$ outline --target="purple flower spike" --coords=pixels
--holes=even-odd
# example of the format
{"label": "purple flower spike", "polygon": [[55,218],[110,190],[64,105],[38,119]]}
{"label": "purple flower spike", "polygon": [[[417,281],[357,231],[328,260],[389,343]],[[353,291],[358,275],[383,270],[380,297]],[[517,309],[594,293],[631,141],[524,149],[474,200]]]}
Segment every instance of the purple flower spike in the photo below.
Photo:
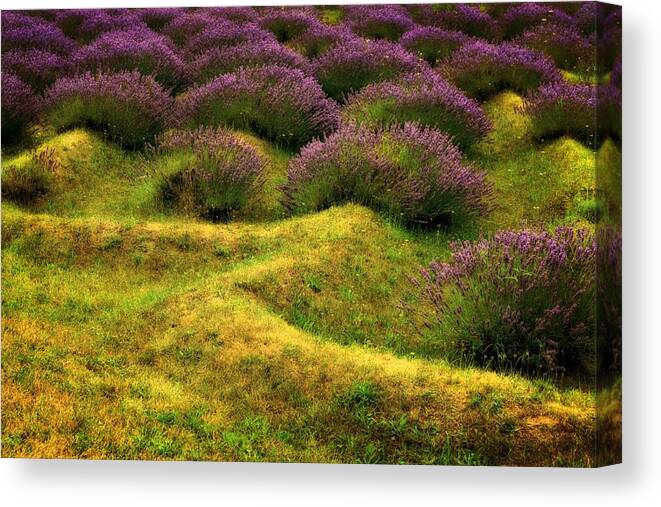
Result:
{"label": "purple flower spike", "polygon": [[327,98],[317,82],[297,69],[279,66],[244,67],[232,73],[224,74],[207,84],[191,89],[177,100],[177,123],[185,128],[193,128],[202,125],[216,126],[223,125],[249,130],[267,139],[292,149],[297,149],[316,137],[322,137],[337,129],[339,122],[339,107]]}
{"label": "purple flower spike", "polygon": [[350,123],[323,141],[315,141],[304,147],[299,156],[290,161],[287,183],[283,187],[285,208],[292,213],[310,212],[349,201],[357,202],[394,216],[411,225],[429,227],[452,224],[460,218],[467,218],[485,211],[491,188],[486,182],[483,173],[463,164],[461,153],[446,135],[433,129],[424,129],[412,123],[374,131]]}
{"label": "purple flower spike", "polygon": [[343,100],[349,93],[358,91],[367,84],[393,79],[400,75],[425,67],[425,63],[396,44],[384,41],[353,41],[343,44],[337,45],[322,55],[314,62],[316,75],[324,90],[333,98],[337,100]]}
{"label": "purple flower spike", "polygon": [[507,43],[502,43],[497,45],[479,41],[467,43],[455,52],[440,65],[439,71],[453,83],[472,97],[482,98],[506,88],[510,88],[518,92],[523,92],[537,87],[542,84],[561,80],[561,76],[551,59],[537,51]]}
{"label": "purple flower spike", "polygon": [[316,58],[336,45],[346,43],[357,40],[357,36],[345,26],[331,26],[321,23],[313,25],[300,35],[294,38],[288,42],[288,46],[301,53],[309,58]]}
{"label": "purple flower spike", "polygon": [[202,31],[213,24],[215,20],[213,16],[207,15],[197,12],[187,12],[180,16],[176,17],[164,26],[161,33],[169,38],[174,43],[181,48],[186,45],[190,39],[196,36]]}
{"label": "purple flower spike", "polygon": [[436,311],[426,320],[431,332],[430,341],[440,354],[450,358],[473,361],[481,365],[533,373],[553,372],[594,373],[595,293],[596,243],[588,231],[562,227],[552,233],[528,231],[500,231],[493,239],[451,244],[452,257],[449,262],[434,261],[420,272],[420,278],[412,280],[423,298],[431,304]]}
{"label": "purple flower spike", "polygon": [[245,24],[241,25],[233,22],[222,19],[216,19],[215,21],[204,28],[198,33],[189,38],[184,47],[185,54],[191,59],[210,49],[215,48],[229,47],[249,42],[269,41],[275,41],[274,35],[269,32],[264,30],[253,24]]}
{"label": "purple flower spike", "polygon": [[259,20],[259,24],[262,28],[271,32],[281,42],[286,42],[301,35],[310,28],[321,24],[317,18],[303,11],[297,9],[279,8],[271,8],[266,10]]}
{"label": "purple flower spike", "polygon": [[385,82],[369,85],[350,98],[344,112],[345,116],[353,121],[371,126],[385,126],[410,122],[417,122],[422,125],[432,127],[448,134],[459,147],[466,148],[476,142],[490,130],[491,124],[478,103],[467,97],[458,89],[428,69],[423,72],[410,74],[392,82]]}
{"label": "purple flower spike", "polygon": [[63,130],[75,126],[86,126],[100,130],[121,145],[132,148],[137,148],[153,141],[155,135],[162,130],[166,117],[172,107],[172,100],[168,93],[150,76],[144,76],[135,71],[108,75],[104,74],[94,75],[88,73],[76,77],[58,79],[45,94],[43,107],[45,118],[56,130]]}

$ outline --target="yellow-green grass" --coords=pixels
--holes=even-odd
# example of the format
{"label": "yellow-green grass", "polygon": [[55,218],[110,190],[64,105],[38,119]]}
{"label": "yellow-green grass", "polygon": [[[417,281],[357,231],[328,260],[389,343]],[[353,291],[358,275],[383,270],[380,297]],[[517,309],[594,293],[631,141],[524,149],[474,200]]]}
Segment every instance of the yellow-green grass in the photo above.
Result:
{"label": "yellow-green grass", "polygon": [[[449,240],[473,238],[507,226],[547,228],[562,222],[589,224],[574,212],[575,201],[594,190],[595,153],[568,138],[538,146],[527,136],[528,119],[517,111],[521,98],[505,92],[485,105],[496,129],[466,157],[486,171],[495,188],[494,211],[472,227],[431,233],[407,230],[368,209],[350,204],[293,219],[282,216],[278,187],[286,177],[287,153],[243,133],[268,161],[266,187],[237,221],[214,225],[159,206],[156,190],[160,175],[168,170],[165,158],[125,152],[84,130],[75,130],[47,139],[44,144],[55,148],[60,164],[53,191],[28,207],[2,202],[3,456],[290,461],[549,465],[593,465],[595,396],[591,388],[569,389],[548,382],[450,364],[428,352],[421,323],[400,307],[413,296],[407,277],[434,258],[447,258]],[[26,163],[27,152],[3,160],[5,165]],[[609,159],[620,155],[612,143],[599,153]]]}

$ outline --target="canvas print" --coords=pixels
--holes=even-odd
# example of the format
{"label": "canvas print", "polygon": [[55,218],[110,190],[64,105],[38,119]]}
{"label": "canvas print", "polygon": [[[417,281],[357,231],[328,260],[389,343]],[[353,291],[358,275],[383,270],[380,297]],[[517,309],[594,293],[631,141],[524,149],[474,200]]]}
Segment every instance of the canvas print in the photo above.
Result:
{"label": "canvas print", "polygon": [[621,461],[621,166],[622,14],[619,6],[593,2],[556,2],[185,8],[2,11],[2,449],[3,458],[48,458],[592,467]]}

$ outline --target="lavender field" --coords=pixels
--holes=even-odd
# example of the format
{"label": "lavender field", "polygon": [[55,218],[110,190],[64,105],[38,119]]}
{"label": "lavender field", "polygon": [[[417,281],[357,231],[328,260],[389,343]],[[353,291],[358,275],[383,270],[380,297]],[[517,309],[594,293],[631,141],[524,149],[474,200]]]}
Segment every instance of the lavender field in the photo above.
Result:
{"label": "lavender field", "polygon": [[2,457],[598,467],[621,460],[621,8],[592,2],[2,11]]}

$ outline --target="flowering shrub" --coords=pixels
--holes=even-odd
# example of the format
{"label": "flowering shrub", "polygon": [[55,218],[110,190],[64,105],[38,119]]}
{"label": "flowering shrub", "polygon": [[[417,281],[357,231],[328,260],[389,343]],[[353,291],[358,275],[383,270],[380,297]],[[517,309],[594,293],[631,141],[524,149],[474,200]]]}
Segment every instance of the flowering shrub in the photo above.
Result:
{"label": "flowering shrub", "polygon": [[240,25],[224,19],[217,19],[212,23],[205,27],[195,35],[189,38],[184,46],[185,52],[189,57],[195,57],[210,49],[217,48],[228,47],[248,42],[273,41],[275,37],[269,32],[261,29],[257,26],[253,24],[246,24]]}
{"label": "flowering shrub", "polygon": [[86,43],[91,41],[103,33],[112,31],[127,30],[148,29],[147,25],[140,18],[138,14],[127,9],[85,9],[81,10],[59,10],[56,21],[66,34],[76,39]]}
{"label": "flowering shrub", "polygon": [[416,56],[411,54],[398,45],[384,41],[367,41],[360,40],[337,45],[319,57],[314,63],[316,76],[326,93],[337,100],[341,100],[348,94],[358,90],[368,84],[392,79],[402,74],[410,72],[421,67],[422,63]]}
{"label": "flowering shrub", "polygon": [[182,8],[170,7],[168,8],[150,8],[138,9],[136,12],[140,19],[151,29],[155,31],[159,31],[166,25],[178,17],[184,15],[186,11]]}
{"label": "flowering shrub", "polygon": [[30,87],[17,76],[3,69],[1,76],[2,141],[9,143],[13,142],[21,138],[25,133],[28,126],[32,123],[37,112],[37,99],[34,95]]}
{"label": "flowering shrub", "polygon": [[58,54],[39,49],[22,49],[20,50],[11,50],[4,54],[2,58],[2,67],[3,73],[8,72],[19,77],[37,93],[42,91],[59,77],[67,75],[71,73],[73,68],[69,59]]}
{"label": "flowering shrub", "polygon": [[423,128],[411,123],[382,130],[374,131],[351,124],[346,125],[324,141],[315,141],[304,147],[300,154],[290,161],[287,183],[283,187],[285,208],[291,213],[316,211],[343,202],[354,201],[387,213],[408,223],[426,226],[446,225],[462,218],[483,212],[486,208],[485,199],[491,190],[482,173],[462,163],[461,153],[446,135],[436,130]]}
{"label": "flowering shrub", "polygon": [[401,45],[408,50],[426,61],[433,66],[469,40],[469,37],[461,32],[444,30],[436,27],[422,26],[410,30],[403,35],[400,41]]}
{"label": "flowering shrub", "polygon": [[189,131],[169,131],[159,138],[159,151],[168,154],[176,154],[175,170],[164,177],[159,186],[160,199],[167,205],[175,205],[213,221],[224,221],[232,218],[237,211],[244,207],[251,197],[259,194],[264,182],[264,162],[253,147],[240,140],[230,132],[219,129],[207,129]]}
{"label": "flowering shrub", "polygon": [[274,41],[259,41],[257,42],[250,42],[226,48],[213,48],[202,54],[191,63],[189,70],[191,78],[194,82],[203,83],[221,74],[234,71],[240,67],[250,67],[261,66],[269,64],[297,68],[308,74],[312,72],[310,64],[304,57],[292,50]]}
{"label": "flowering shrub", "polygon": [[441,64],[440,70],[447,78],[470,96],[481,98],[506,88],[521,92],[535,88],[544,83],[558,81],[561,77],[553,62],[545,55],[537,51],[507,43],[496,45],[480,41],[466,43]]}
{"label": "flowering shrub", "polygon": [[59,27],[47,21],[15,12],[2,11],[2,32],[1,39],[3,52],[15,49],[39,49],[62,55],[68,55],[76,46],[75,42],[65,35]]}
{"label": "flowering shrub", "polygon": [[452,8],[452,4],[406,4],[404,5],[412,19],[417,25],[428,26],[442,27],[442,18],[444,11],[448,10],[448,8]]}
{"label": "flowering shrub", "polygon": [[174,18],[163,27],[160,33],[166,36],[178,46],[182,47],[186,44],[188,40],[199,34],[203,30],[212,24],[215,19],[211,16],[197,11],[195,12],[187,12]]}
{"label": "flowering shrub", "polygon": [[499,21],[503,31],[503,37],[509,39],[521,34],[525,31],[547,22],[557,25],[571,26],[574,22],[573,18],[564,12],[544,4],[528,3],[513,4],[504,12]]}
{"label": "flowering shrub", "polygon": [[487,133],[490,128],[490,123],[478,103],[467,97],[458,89],[431,71],[409,74],[393,82],[385,82],[369,85],[350,98],[345,110],[345,116],[358,123],[374,126],[387,126],[391,124],[414,121],[426,126],[434,127],[450,135],[455,143],[465,149]]}
{"label": "flowering shrub", "polygon": [[617,9],[607,16],[601,24],[602,28],[601,36],[598,39],[598,68],[600,73],[605,73],[613,67],[615,61],[622,53],[621,9]]}
{"label": "flowering shrub", "polygon": [[339,120],[339,109],[335,103],[327,98],[315,80],[297,69],[278,66],[262,66],[264,67],[242,68],[232,73],[222,75],[209,83],[192,89],[177,99],[177,117],[180,125],[187,128],[203,125],[217,126],[224,125],[252,131],[258,135],[289,148],[296,149],[313,139],[328,134],[337,128]]}
{"label": "flowering shrub", "polygon": [[146,29],[115,31],[102,34],[92,43],[77,50],[72,57],[74,64],[80,71],[101,72],[109,73],[126,70],[136,70],[145,75],[151,75],[160,83],[167,87],[177,87],[183,83],[185,70],[184,63],[174,51],[166,38]]}
{"label": "flowering shrub", "polygon": [[58,131],[74,126],[87,126],[99,130],[123,146],[135,148],[150,142],[163,127],[166,115],[171,108],[172,100],[168,93],[150,76],[144,76],[134,71],[108,75],[104,74],[93,75],[88,73],[76,77],[59,79],[45,92],[44,103],[45,119]]}
{"label": "flowering shrub", "polygon": [[439,11],[440,26],[446,29],[461,31],[467,35],[484,39],[495,39],[499,37],[499,29],[498,24],[488,13],[481,10],[479,6],[467,4],[454,4]]}
{"label": "flowering shrub", "polygon": [[301,53],[309,58],[315,58],[326,52],[332,47],[337,44],[346,43],[357,38],[350,30],[343,26],[330,26],[320,23],[313,25],[300,35],[288,42],[288,46]]}
{"label": "flowering shrub", "polygon": [[312,27],[320,24],[319,20],[305,12],[295,9],[279,8],[275,8],[267,9],[265,13],[259,20],[259,25],[264,29],[274,34],[278,41],[282,42],[286,42],[301,35],[307,30]]}
{"label": "flowering shrub", "polygon": [[595,345],[595,242],[586,231],[563,227],[551,233],[528,231],[500,231],[490,240],[451,244],[452,258],[447,262],[435,261],[421,271],[421,278],[412,280],[435,310],[428,323],[431,330],[429,346],[439,353],[453,359],[470,360],[480,365],[520,370],[527,373],[564,372],[594,373]]}
{"label": "flowering shrub", "polygon": [[517,44],[542,52],[552,58],[558,67],[568,70],[586,72],[594,72],[596,64],[596,37],[586,38],[575,27],[558,25],[551,23],[544,23],[531,30],[527,31],[515,40]]}
{"label": "flowering shrub", "polygon": [[597,88],[598,101],[597,106],[597,123],[598,129],[599,143],[604,140],[609,136],[615,140],[620,142],[622,135],[621,129],[622,127],[622,100],[620,87],[611,85],[602,85]]}
{"label": "flowering shrub", "polygon": [[596,32],[599,18],[601,14],[601,10],[599,8],[599,4],[595,2],[584,2],[574,15],[574,20],[576,25],[583,33],[588,35]]}
{"label": "flowering shrub", "polygon": [[543,86],[526,97],[523,108],[526,113],[531,116],[533,137],[538,140],[545,140],[564,135],[572,136],[591,146],[595,144],[596,124],[597,90],[595,86],[587,84],[570,84],[561,82]]}
{"label": "flowering shrub", "polygon": [[345,7],[345,18],[352,30],[361,36],[372,39],[386,39],[392,41],[397,41],[407,31],[413,27],[413,23],[408,12],[403,6],[395,5],[358,5]]}

